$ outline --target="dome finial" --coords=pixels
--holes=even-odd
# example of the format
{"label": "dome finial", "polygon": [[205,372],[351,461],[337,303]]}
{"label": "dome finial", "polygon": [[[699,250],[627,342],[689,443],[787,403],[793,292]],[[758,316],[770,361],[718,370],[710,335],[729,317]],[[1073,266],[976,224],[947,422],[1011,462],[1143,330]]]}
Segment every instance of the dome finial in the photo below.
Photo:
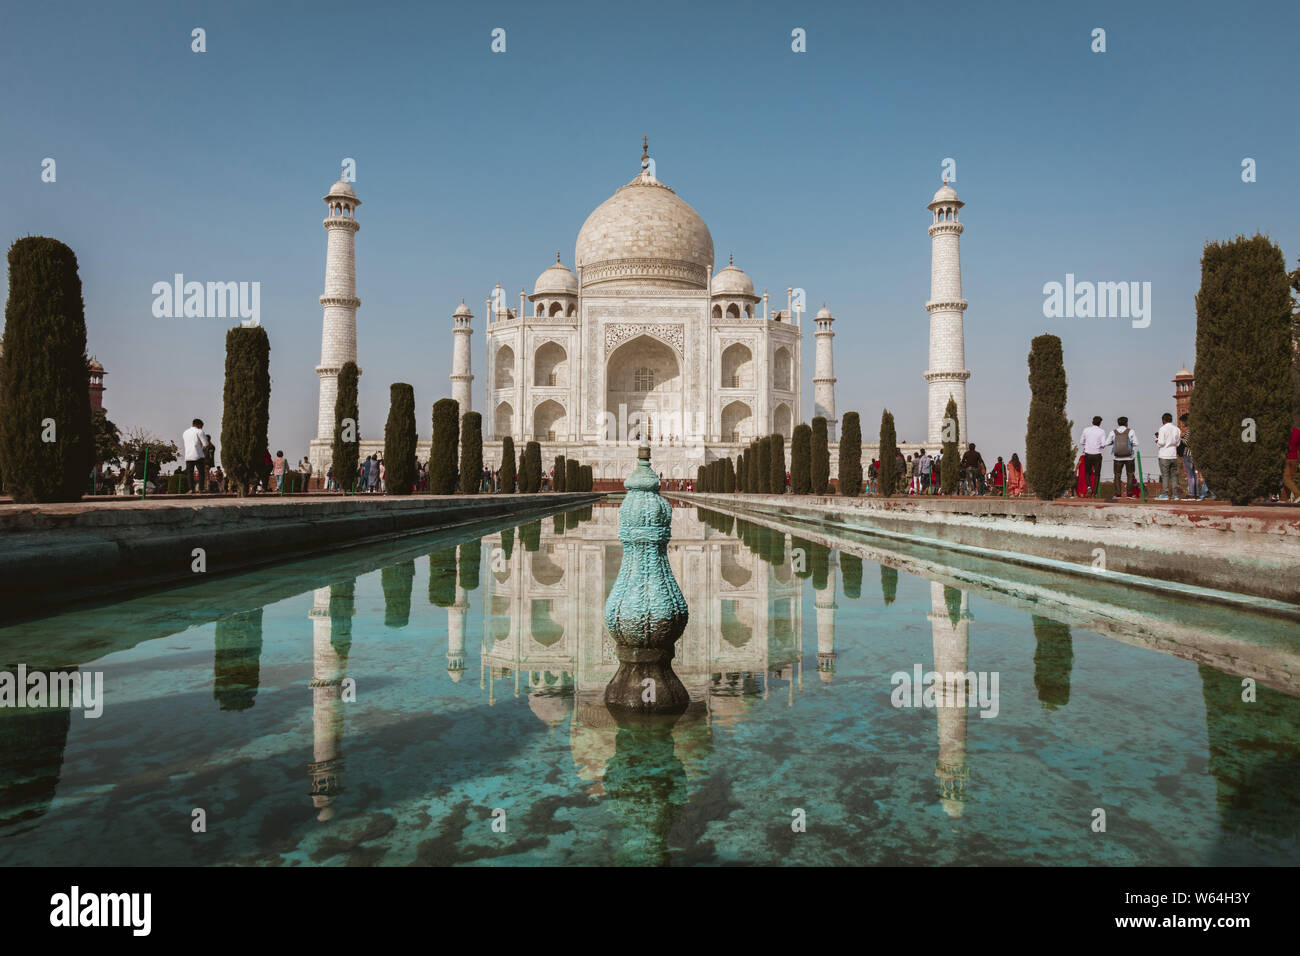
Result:
{"label": "dome finial", "polygon": [[643,135],[643,152],[641,158],[641,166],[643,171],[647,169],[649,164],[648,147],[648,135]]}
{"label": "dome finial", "polygon": [[734,254],[729,252],[729,267],[734,267]]}
{"label": "dome finial", "polygon": [[556,264],[561,264],[561,255],[560,251],[557,250],[556,257]]}

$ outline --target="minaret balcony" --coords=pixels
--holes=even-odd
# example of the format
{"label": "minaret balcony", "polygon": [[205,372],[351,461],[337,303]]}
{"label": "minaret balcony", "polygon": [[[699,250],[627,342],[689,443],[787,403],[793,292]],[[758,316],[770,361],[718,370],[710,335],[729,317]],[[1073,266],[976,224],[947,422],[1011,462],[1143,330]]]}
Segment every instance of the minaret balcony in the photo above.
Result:
{"label": "minaret balcony", "polygon": [[355,309],[360,307],[361,301],[358,297],[354,296],[340,295],[330,295],[326,294],[319,297],[320,304],[325,307],[335,306]]}
{"label": "minaret balcony", "polygon": [[965,299],[947,299],[945,300],[931,300],[926,303],[925,308],[927,312],[931,313],[939,311],[965,311],[969,305]]}

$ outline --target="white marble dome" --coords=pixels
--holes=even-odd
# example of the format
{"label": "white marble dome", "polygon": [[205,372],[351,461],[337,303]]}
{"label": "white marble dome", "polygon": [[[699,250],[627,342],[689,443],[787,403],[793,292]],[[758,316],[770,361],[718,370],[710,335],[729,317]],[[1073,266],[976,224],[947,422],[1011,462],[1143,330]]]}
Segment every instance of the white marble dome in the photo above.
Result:
{"label": "white marble dome", "polygon": [[557,253],[557,262],[541,273],[534,284],[533,295],[578,295],[578,281],[576,275],[560,262]]}
{"label": "white marble dome", "polygon": [[575,260],[581,270],[583,288],[607,283],[648,285],[669,288],[705,289],[713,260],[713,243],[708,227],[696,211],[670,188],[656,181],[645,169],[642,174],[595,209],[583,224],[576,243]]}
{"label": "white marble dome", "polygon": [[346,198],[356,201],[356,195],[351,185],[340,178],[331,188],[325,199],[340,198]]}
{"label": "white marble dome", "polygon": [[954,202],[959,201],[956,191],[945,181],[939,190],[935,193],[930,205],[943,202]]}
{"label": "white marble dome", "polygon": [[718,272],[712,283],[712,294],[717,295],[733,295],[754,297],[753,283],[744,272],[731,263]]}

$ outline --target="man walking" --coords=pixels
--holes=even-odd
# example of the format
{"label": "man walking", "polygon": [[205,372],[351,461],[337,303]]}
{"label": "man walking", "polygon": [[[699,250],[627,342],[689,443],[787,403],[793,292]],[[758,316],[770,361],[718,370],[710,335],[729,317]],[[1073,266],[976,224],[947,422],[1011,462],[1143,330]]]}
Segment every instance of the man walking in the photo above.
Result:
{"label": "man walking", "polygon": [[982,457],[977,451],[975,443],[969,443],[967,452],[963,456],[960,463],[967,480],[967,494],[980,495],[984,494],[983,477],[985,466]]}
{"label": "man walking", "polygon": [[[1117,420],[1117,427],[1106,437],[1106,445],[1113,447],[1113,471],[1114,497],[1134,497],[1128,493],[1129,484],[1134,480],[1134,458],[1137,446],[1137,437],[1128,426],[1127,416],[1119,416]],[[1126,468],[1128,483],[1122,480]]]}
{"label": "man walking", "polygon": [[[185,460],[185,475],[190,484],[190,494],[206,491],[206,473],[207,469],[206,448],[211,442],[210,438],[203,430],[203,421],[197,418],[192,421],[192,426],[183,432],[183,444]],[[193,477],[197,470],[197,482]]]}
{"label": "man walking", "polygon": [[1178,480],[1176,471],[1177,465],[1177,448],[1181,440],[1180,430],[1173,422],[1173,414],[1165,412],[1162,417],[1162,424],[1156,435],[1156,440],[1162,487],[1165,493],[1157,500],[1173,500],[1177,499]]}
{"label": "man walking", "polygon": [[930,494],[931,474],[933,460],[924,449],[920,449],[919,458],[917,464],[917,469],[920,480],[919,483],[919,490],[921,494]]}
{"label": "man walking", "polygon": [[1084,429],[1079,444],[1085,463],[1086,494],[1091,497],[1096,497],[1100,476],[1103,449],[1107,446],[1106,433],[1100,426],[1103,419],[1099,416],[1094,416],[1091,426]]}

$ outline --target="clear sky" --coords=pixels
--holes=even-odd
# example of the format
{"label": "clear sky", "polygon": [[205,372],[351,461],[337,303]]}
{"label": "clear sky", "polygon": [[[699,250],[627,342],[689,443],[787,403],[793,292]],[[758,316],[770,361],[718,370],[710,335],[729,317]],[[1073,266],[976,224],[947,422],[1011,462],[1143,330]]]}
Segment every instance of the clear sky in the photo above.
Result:
{"label": "clear sky", "polygon": [[[430,405],[450,393],[451,312],[463,296],[474,310],[475,408],[483,402],[483,298],[501,280],[512,304],[559,252],[571,268],[576,234],[589,212],[638,172],[641,134],[648,133],[658,176],[703,215],[722,263],[728,254],[783,305],[787,285],[806,288],[811,313],[826,300],[836,320],[837,408],[860,411],[870,440],[884,406],[895,412],[900,438],[924,437],[930,249],[926,204],[939,184],[943,159],[954,158],[966,229],[962,244],[970,430],[987,455],[1023,451],[1028,341],[1045,330],[1063,337],[1076,434],[1093,414],[1130,416],[1144,438],[1172,406],[1172,375],[1194,359],[1194,302],[1204,241],[1264,231],[1294,265],[1300,253],[1295,5],[1290,3],[550,3],[0,3],[0,226],[5,244],[30,233],[57,237],[79,255],[90,347],[108,369],[105,405],[120,427],[143,426],[175,440],[196,414],[219,436],[226,320],[154,318],[151,286],[178,273],[199,281],[257,281],[272,352],[271,445],[298,459],[315,429],[326,237],[321,200],[346,157],[356,158],[361,230],[357,238],[362,437],[381,436],[392,381],[415,385],[420,436],[428,437]],[[1044,318],[1043,284],[1077,280],[1151,282],[1150,327],[1119,318]],[[813,324],[805,322],[804,415],[812,409]],[[506,53],[491,53],[491,30],[506,29]],[[206,30],[206,53],[191,52],[192,28]],[[792,29],[806,30],[807,53],[792,53]],[[56,160],[57,181],[41,182],[43,158]],[[1242,182],[1243,158],[1256,160],[1257,182]],[[1091,52],[1095,27],[1106,29],[1106,53]]]}

